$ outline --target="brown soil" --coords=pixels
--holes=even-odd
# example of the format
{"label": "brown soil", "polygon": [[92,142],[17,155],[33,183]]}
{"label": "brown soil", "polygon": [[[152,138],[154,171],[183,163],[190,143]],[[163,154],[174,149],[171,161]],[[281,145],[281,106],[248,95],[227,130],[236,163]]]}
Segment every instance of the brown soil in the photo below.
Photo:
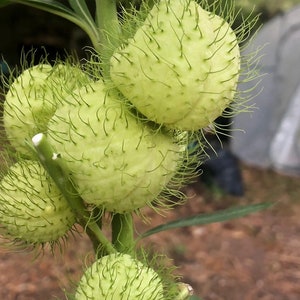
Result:
{"label": "brown soil", "polygon": [[[239,219],[228,222],[212,224],[205,226],[197,226],[160,233],[147,238],[146,243],[158,252],[166,254],[173,259],[178,268],[178,273],[183,275],[182,281],[192,285],[196,295],[202,296],[206,300],[295,300],[300,299],[300,223],[299,219],[300,211],[300,179],[283,176],[270,171],[258,170],[243,165],[243,175],[246,188],[245,196],[241,198],[234,198],[222,195],[216,191],[207,190],[200,181],[186,188],[185,192],[192,197],[185,206],[180,206],[166,214],[164,218],[147,209],[147,214],[153,218],[150,225],[137,220],[137,228],[141,232],[152,226],[181,217],[206,212],[214,211],[234,205],[272,201],[277,203],[273,208]],[[87,238],[82,237],[75,240],[72,236],[67,242],[67,247],[61,255],[58,250],[54,258],[49,249],[44,249],[44,255],[34,259],[33,253],[12,253],[4,249],[0,250],[0,299],[7,300],[22,300],[65,299],[62,289],[70,287],[81,275],[87,253],[91,253],[91,246]]]}

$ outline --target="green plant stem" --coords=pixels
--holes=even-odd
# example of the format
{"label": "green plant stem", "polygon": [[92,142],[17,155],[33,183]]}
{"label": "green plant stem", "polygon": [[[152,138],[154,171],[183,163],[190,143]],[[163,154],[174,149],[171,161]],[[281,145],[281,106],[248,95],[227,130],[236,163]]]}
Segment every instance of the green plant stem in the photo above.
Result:
{"label": "green plant stem", "polygon": [[113,214],[112,219],[112,240],[113,244],[118,251],[123,253],[132,254],[134,250],[135,242],[134,238],[133,221],[132,214],[130,213],[127,213],[123,214]]}
{"label": "green plant stem", "polygon": [[33,146],[42,165],[53,180],[71,207],[75,214],[79,224],[85,229],[91,240],[96,252],[101,247],[107,254],[116,252],[116,251],[112,244],[105,236],[102,231],[93,218],[91,218],[91,213],[86,208],[82,198],[78,194],[72,182],[68,173],[68,169],[65,165],[63,160],[59,154],[57,154],[47,140],[44,134],[41,133],[36,135],[32,138]]}
{"label": "green plant stem", "polygon": [[121,30],[118,17],[116,0],[96,0],[96,12],[95,19],[97,27],[98,27],[100,43],[94,46],[100,55],[103,66],[103,78],[109,78],[109,61],[111,56],[115,49],[119,44]]}

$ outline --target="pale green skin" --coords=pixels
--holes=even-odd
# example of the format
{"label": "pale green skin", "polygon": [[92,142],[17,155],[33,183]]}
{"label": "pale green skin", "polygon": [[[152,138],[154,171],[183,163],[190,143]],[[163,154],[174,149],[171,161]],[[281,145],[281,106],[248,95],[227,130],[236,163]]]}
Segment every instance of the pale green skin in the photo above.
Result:
{"label": "pale green skin", "polygon": [[172,137],[158,130],[154,130],[142,123],[135,117],[131,115],[122,101],[107,93],[101,80],[80,89],[68,97],[49,122],[48,139],[65,161],[78,192],[87,203],[94,204],[109,211],[121,213],[133,211],[142,207],[154,200],[165,187],[175,173],[185,147],[177,144]]}
{"label": "pale green skin", "polygon": [[24,160],[11,166],[9,170],[0,183],[0,223],[7,235],[16,239],[35,244],[55,241],[66,234],[75,222],[75,216],[64,197],[39,163],[35,161]]}
{"label": "pale green skin", "polygon": [[184,0],[170,1],[162,0],[151,10],[144,23],[137,31],[133,38],[116,50],[111,59],[110,75],[115,85],[129,101],[133,103],[139,111],[152,121],[174,128],[185,130],[197,130],[209,125],[218,117],[234,98],[240,66],[240,54],[235,33],[223,19],[204,10],[194,1]]}
{"label": "pale green skin", "polygon": [[86,270],[79,283],[74,300],[158,300],[163,300],[163,286],[161,280],[156,272],[130,256],[126,254],[112,254],[98,259],[93,265]]}
{"label": "pale green skin", "polygon": [[3,116],[6,133],[11,144],[18,152],[26,156],[31,156],[30,152],[25,142],[30,143],[33,136],[38,133],[46,131],[48,121],[52,116],[57,108],[57,104],[68,94],[72,92],[74,88],[81,86],[89,81],[88,77],[79,69],[70,65],[65,65],[59,64],[53,67],[47,64],[40,64],[23,71],[14,81],[11,85],[5,99]]}

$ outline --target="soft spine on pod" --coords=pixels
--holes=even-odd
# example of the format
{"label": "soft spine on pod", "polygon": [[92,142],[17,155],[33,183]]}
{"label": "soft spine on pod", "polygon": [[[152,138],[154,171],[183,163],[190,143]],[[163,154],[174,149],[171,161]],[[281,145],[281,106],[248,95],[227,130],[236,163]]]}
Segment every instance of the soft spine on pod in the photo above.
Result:
{"label": "soft spine on pod", "polygon": [[137,260],[126,254],[117,253],[105,256],[97,260],[87,269],[79,282],[75,297],[76,300],[84,300],[88,299],[92,300],[105,299],[123,300],[127,299],[134,300],[163,300],[164,298],[162,281],[158,275],[153,269],[146,266]]}
{"label": "soft spine on pod", "polygon": [[55,148],[57,153],[61,154],[67,165],[74,183],[80,196],[87,202],[98,206],[112,212],[122,213],[136,210],[150,203],[159,195],[176,172],[186,145],[180,145],[172,135],[150,127],[143,123],[130,113],[123,100],[106,90],[104,83],[100,80],[79,89],[64,99],[49,122],[48,131],[48,140]]}
{"label": "soft spine on pod", "polygon": [[135,35],[123,43],[114,53],[111,59],[111,65],[110,72],[112,80],[125,97],[144,115],[150,120],[169,127],[184,130],[197,130],[209,125],[221,114],[234,98],[240,67],[240,53],[237,38],[234,32],[226,21],[220,17],[201,8],[195,1],[187,0],[170,1],[166,0],[161,0],[152,8],[141,27],[137,29]]}
{"label": "soft spine on pod", "polygon": [[48,242],[53,242],[64,236],[75,222],[75,216],[71,210],[66,200],[42,167],[37,161],[23,160],[11,166],[0,182],[0,222],[5,235],[12,237],[16,240],[23,241],[26,243],[38,244]]}
{"label": "soft spine on pod", "polygon": [[49,120],[55,112],[57,105],[67,94],[72,92],[74,88],[78,87],[90,81],[88,78],[78,67],[67,64],[57,64],[53,66],[42,63],[24,70],[12,83],[5,97],[3,117],[6,133],[9,140],[13,147],[21,154],[31,158],[31,155],[26,142],[30,142],[32,137],[39,132],[46,132],[47,124]]}

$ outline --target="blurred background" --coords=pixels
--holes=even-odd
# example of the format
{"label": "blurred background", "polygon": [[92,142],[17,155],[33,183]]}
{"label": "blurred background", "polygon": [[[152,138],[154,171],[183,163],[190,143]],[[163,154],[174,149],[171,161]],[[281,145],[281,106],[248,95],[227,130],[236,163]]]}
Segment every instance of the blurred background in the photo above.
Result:
{"label": "blurred background", "polygon": [[[254,80],[239,84],[239,91],[250,96],[249,104],[254,108],[251,113],[243,113],[231,118],[222,118],[218,120],[226,134],[220,138],[222,143],[212,137],[210,141],[217,150],[209,152],[211,157],[199,168],[199,178],[183,190],[190,198],[187,204],[166,213],[165,217],[169,220],[204,212],[210,212],[236,205],[272,201],[277,204],[272,209],[240,219],[220,224],[174,230],[152,236],[144,242],[151,251],[162,252],[172,258],[178,267],[178,273],[183,275],[183,280],[193,286],[196,294],[207,300],[257,300],[300,300],[300,223],[299,219],[300,203],[300,0],[236,0],[236,6],[244,16],[261,14],[259,21],[250,33],[251,45],[242,51],[244,56],[258,48],[262,48],[257,63],[261,76]],[[86,58],[84,47],[91,44],[83,31],[64,19],[21,5],[11,5],[0,8],[0,68],[4,75],[20,65],[20,55],[34,48],[36,61],[46,53],[50,63],[58,56],[63,59],[69,53],[76,53],[79,58]],[[46,247],[43,255],[35,259],[33,253],[13,253],[0,247],[0,299],[11,300],[16,299],[31,300],[64,298],[63,287],[72,288],[72,281],[76,281],[81,275],[86,252],[93,250],[86,237],[76,240],[70,236],[65,251],[54,258]],[[137,219],[137,231],[141,232],[166,220],[146,208],[144,212],[152,220],[150,225]],[[241,22],[243,18],[236,18],[235,27]],[[89,1],[92,10],[93,1]],[[227,129],[231,130],[228,137]]]}

